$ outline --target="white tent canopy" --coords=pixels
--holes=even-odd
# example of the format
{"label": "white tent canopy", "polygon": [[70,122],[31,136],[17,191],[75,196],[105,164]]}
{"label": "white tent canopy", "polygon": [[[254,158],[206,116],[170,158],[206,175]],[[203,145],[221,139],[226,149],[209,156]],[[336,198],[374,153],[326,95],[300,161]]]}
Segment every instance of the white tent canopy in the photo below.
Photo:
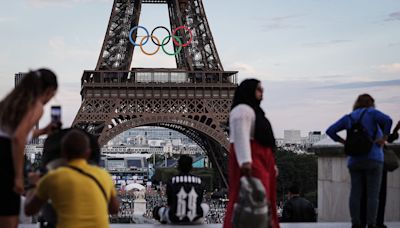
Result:
{"label": "white tent canopy", "polygon": [[133,183],[126,185],[125,188],[126,191],[137,190],[141,191],[145,189],[146,188],[142,185],[137,183]]}

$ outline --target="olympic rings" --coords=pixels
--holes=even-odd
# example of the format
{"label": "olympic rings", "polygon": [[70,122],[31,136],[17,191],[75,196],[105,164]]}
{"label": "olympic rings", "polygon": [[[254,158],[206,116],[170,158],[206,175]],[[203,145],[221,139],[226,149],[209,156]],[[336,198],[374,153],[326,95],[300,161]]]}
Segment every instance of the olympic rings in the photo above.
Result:
{"label": "olympic rings", "polygon": [[[181,52],[182,48],[186,47],[192,43],[193,39],[193,35],[191,29],[185,26],[180,26],[174,29],[171,33],[166,27],[162,26],[158,26],[153,29],[151,33],[144,27],[139,25],[132,28],[129,33],[129,39],[131,43],[135,46],[139,46],[143,54],[151,56],[157,53],[161,47],[164,53],[171,56],[176,55]],[[141,37],[140,43],[136,43],[133,39],[133,34],[137,29],[143,29],[147,35]],[[158,47],[154,52],[149,53],[144,50],[143,46],[146,45],[149,39]],[[154,34],[157,29],[163,29],[167,31],[168,35],[162,39],[161,45],[160,41]],[[170,42],[171,38],[175,47],[178,47],[174,53],[170,53],[165,50],[164,46]],[[187,32],[189,35],[189,40],[184,44],[182,44],[182,40],[181,38],[184,34],[180,36],[177,35],[178,30],[184,30],[183,33]]]}
{"label": "olympic rings", "polygon": [[151,39],[154,44],[158,46],[161,46],[158,41],[158,45],[155,41],[154,43],[153,37],[154,31],[158,29],[159,28],[161,28],[167,31],[168,32],[168,36],[166,37],[170,37],[169,38],[166,44],[168,44],[171,38],[171,34],[170,32],[166,27],[162,26],[157,26],[159,27],[154,28],[151,33]]}
{"label": "olympic rings", "polygon": [[168,41],[170,40],[171,36],[167,36],[167,38],[166,36],[162,42],[162,47],[161,45],[163,52],[164,50],[164,53],[168,55],[173,56],[180,52],[182,48],[182,43],[179,37],[175,36],[173,38],[177,40],[179,44],[177,51],[176,51],[173,53],[169,53],[164,49],[164,45],[163,45],[166,39],[168,39]]}
{"label": "olympic rings", "polygon": [[190,37],[187,43],[183,44],[183,45],[178,43],[174,38],[173,40],[174,44],[178,46],[186,47],[187,46],[192,42],[193,38],[192,32],[188,27],[184,26],[180,26],[176,28],[175,28],[172,33],[173,37],[177,36],[176,35],[176,32],[181,29],[183,29],[189,32]]}
{"label": "olympic rings", "polygon": [[148,41],[148,38],[150,35],[148,31],[145,27],[141,26],[136,26],[134,27],[130,30],[129,37],[130,42],[135,46],[141,46],[137,44],[136,44],[132,37],[134,31],[138,29],[139,28],[143,29],[143,31],[144,29],[147,35],[147,40],[141,45],[145,45]]}
{"label": "olympic rings", "polygon": [[154,36],[151,36],[152,41],[153,39],[154,38],[157,42],[157,47],[156,51],[155,51],[152,53],[148,53],[145,51],[144,51],[143,47],[143,43],[144,39],[148,38],[147,39],[146,41],[148,41],[149,37],[147,36],[143,36],[143,38],[141,40],[140,45],[139,45],[141,50],[143,54],[150,56],[155,54],[159,51],[161,44],[160,46],[160,42],[158,38]]}

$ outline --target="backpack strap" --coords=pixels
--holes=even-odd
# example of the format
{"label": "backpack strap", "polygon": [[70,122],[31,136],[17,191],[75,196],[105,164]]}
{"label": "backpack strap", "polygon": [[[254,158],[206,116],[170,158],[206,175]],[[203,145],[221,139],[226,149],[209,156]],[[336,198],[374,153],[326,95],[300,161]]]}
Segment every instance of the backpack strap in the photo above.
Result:
{"label": "backpack strap", "polygon": [[[352,117],[350,113],[349,116],[349,117],[352,123],[352,124],[357,123],[361,124],[362,118],[363,118],[365,114],[368,109],[369,108],[365,108],[362,112],[359,119],[356,122]],[[372,140],[375,140],[377,135],[378,129],[380,127],[379,125],[375,128],[374,133]]]}
{"label": "backpack strap", "polygon": [[88,177],[94,181],[97,185],[101,191],[105,199],[107,204],[108,204],[108,200],[107,197],[106,192],[103,187],[97,179],[92,175],[77,167],[70,165],[66,165],[68,166],[64,166],[70,169],[74,170]]}
{"label": "backpack strap", "polygon": [[364,116],[367,110],[367,108],[365,108],[362,112],[359,119],[356,121],[355,121],[351,115],[351,112],[349,115],[350,121],[351,119],[352,124],[355,123],[361,123],[362,119]]}

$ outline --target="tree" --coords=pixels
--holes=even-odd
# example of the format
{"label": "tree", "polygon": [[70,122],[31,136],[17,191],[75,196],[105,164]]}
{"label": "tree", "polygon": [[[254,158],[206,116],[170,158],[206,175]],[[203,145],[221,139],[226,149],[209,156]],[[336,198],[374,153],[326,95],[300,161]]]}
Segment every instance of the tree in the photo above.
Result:
{"label": "tree", "polygon": [[317,175],[318,169],[317,156],[310,154],[297,154],[291,151],[279,148],[275,154],[276,158],[277,165],[279,169],[278,184],[277,188],[278,198],[278,202],[286,200],[285,196],[288,192],[288,190],[293,184],[297,184],[299,187],[303,196],[309,200],[317,207]]}

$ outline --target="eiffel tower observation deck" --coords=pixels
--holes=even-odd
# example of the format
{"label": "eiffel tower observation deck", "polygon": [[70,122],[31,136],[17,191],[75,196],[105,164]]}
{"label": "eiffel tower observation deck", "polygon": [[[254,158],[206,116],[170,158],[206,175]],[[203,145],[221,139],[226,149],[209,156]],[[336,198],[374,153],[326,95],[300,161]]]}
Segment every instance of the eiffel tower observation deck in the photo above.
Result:
{"label": "eiffel tower observation deck", "polygon": [[[110,17],[102,47],[95,70],[85,70],[82,75],[81,86],[82,104],[73,122],[73,126],[79,127],[98,136],[99,143],[103,145],[122,132],[139,126],[154,126],[165,127],[183,133],[199,145],[206,153],[218,173],[218,181],[221,187],[227,185],[226,177],[227,153],[229,144],[227,130],[227,121],[232,100],[237,83],[237,71],[225,71],[222,66],[205,12],[202,0],[114,0]],[[135,48],[150,56],[156,54],[144,51],[143,46],[147,43],[152,44],[156,50],[175,57],[176,68],[130,68]],[[139,25],[142,4],[167,4],[169,13],[170,29],[160,26],[155,28],[151,31]],[[153,35],[156,29],[165,30],[170,34],[162,40]],[[172,41],[174,53],[170,53],[165,50],[163,45]],[[146,36],[138,36],[138,29],[146,32]]]}

